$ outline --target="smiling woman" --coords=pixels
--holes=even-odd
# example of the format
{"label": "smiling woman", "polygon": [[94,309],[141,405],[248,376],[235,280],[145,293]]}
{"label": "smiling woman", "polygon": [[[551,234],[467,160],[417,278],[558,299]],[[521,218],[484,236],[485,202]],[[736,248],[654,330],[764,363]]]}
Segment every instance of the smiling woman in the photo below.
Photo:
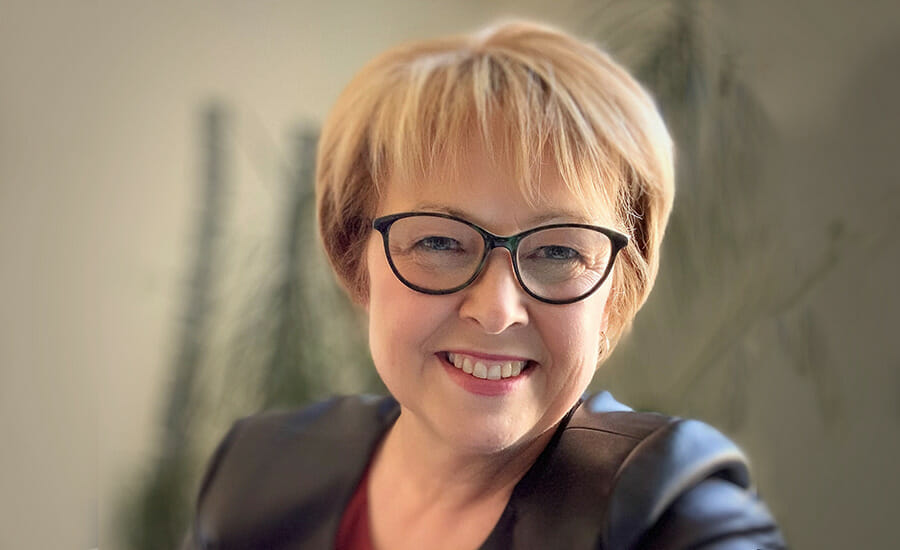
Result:
{"label": "smiling woman", "polygon": [[650,292],[657,270],[659,249],[673,195],[672,144],[651,98],[624,70],[601,51],[555,29],[528,23],[507,23],[474,35],[405,45],[376,58],[348,85],[325,125],[319,148],[317,183],[320,229],[333,268],[352,297],[368,313],[371,356],[390,397],[341,397],[295,413],[261,415],[238,422],[214,454],[200,492],[196,519],[184,548],[497,548],[777,548],[783,545],[777,527],[753,491],[742,455],[726,438],[702,423],[631,411],[608,394],[584,395],[597,367],[608,357]]}

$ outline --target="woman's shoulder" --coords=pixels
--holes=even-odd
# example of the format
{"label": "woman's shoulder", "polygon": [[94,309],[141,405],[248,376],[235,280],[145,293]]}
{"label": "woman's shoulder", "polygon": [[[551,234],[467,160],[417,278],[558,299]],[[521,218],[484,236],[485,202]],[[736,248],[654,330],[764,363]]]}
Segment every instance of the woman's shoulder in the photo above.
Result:
{"label": "woman's shoulder", "polygon": [[734,443],[714,428],[702,422],[649,412],[637,412],[617,401],[606,391],[586,398],[573,412],[557,436],[541,469],[549,477],[541,483],[552,485],[562,477],[570,487],[558,509],[580,510],[579,517],[589,519],[580,527],[573,526],[573,532],[583,529],[596,529],[606,548],[631,548],[637,546],[649,548],[704,548],[707,541],[718,540],[754,548],[782,548],[783,542],[774,521],[752,485],[746,457]]}
{"label": "woman's shoulder", "polygon": [[319,455],[328,456],[352,451],[356,454],[376,442],[399,414],[399,407],[393,398],[368,395],[355,395],[335,397],[293,410],[275,410],[258,413],[235,421],[216,449],[208,468],[207,477],[219,472],[221,462],[227,457],[229,462],[242,465],[252,464],[262,468],[267,464],[284,462],[283,457],[289,456],[294,460],[319,462]]}
{"label": "woman's shoulder", "polygon": [[613,399],[607,391],[585,399],[573,413],[562,431],[557,452],[565,455],[565,460],[602,462],[614,468],[615,487],[618,489],[632,484],[655,487],[660,494],[680,494],[681,488],[711,476],[721,477],[741,487],[752,488],[747,458],[736,444],[710,425],[700,421],[650,412],[637,412]]}
{"label": "woman's shoulder", "polygon": [[399,414],[399,407],[393,398],[368,395],[334,397],[299,409],[267,411],[239,419],[232,426],[215,451],[208,467],[207,478],[222,474],[222,468],[228,466],[244,470],[253,469],[255,476],[279,464],[290,464],[293,469],[307,461],[318,466],[334,462],[333,458],[349,453],[353,456],[359,456],[376,443]]}
{"label": "woman's shoulder", "polygon": [[236,421],[232,429],[256,432],[263,434],[276,433],[281,435],[298,434],[332,433],[339,428],[348,430],[366,428],[377,429],[392,422],[399,413],[399,406],[392,397],[369,395],[346,395],[329,398],[304,407],[290,410],[280,410],[266,411],[242,418]]}
{"label": "woman's shoulder", "polygon": [[333,398],[298,410],[261,413],[238,420],[219,444],[207,466],[198,495],[194,522],[184,547],[192,548],[232,542],[238,547],[271,547],[265,536],[271,536],[273,519],[283,518],[286,511],[306,511],[285,519],[277,531],[284,539],[295,537],[313,541],[311,548],[318,547],[316,541],[328,541],[335,523],[366,466],[371,450],[399,413],[397,403],[389,397],[348,396]]}

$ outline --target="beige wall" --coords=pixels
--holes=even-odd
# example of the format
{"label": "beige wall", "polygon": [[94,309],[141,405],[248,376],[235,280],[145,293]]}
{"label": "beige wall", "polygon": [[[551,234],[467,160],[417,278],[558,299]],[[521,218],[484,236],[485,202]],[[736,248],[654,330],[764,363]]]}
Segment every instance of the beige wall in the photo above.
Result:
{"label": "beige wall", "polygon": [[[0,463],[0,548],[106,548],[117,499],[151,456],[172,353],[197,204],[196,107],[211,97],[223,98],[234,108],[238,182],[230,213],[236,244],[259,242],[275,206],[271,179],[291,124],[299,120],[319,121],[347,79],[368,57],[399,40],[473,28],[502,14],[538,16],[579,31],[587,24],[578,2],[451,2],[396,0],[385,2],[38,2],[3,0],[0,6],[0,362],[0,430],[4,443]],[[796,197],[797,227],[824,217],[846,215],[853,242],[868,246],[839,267],[807,299],[831,320],[826,328],[845,416],[838,428],[823,428],[802,377],[770,369],[752,382],[756,398],[743,442],[765,453],[760,483],[772,495],[786,482],[799,489],[772,502],[798,548],[846,548],[870,535],[885,541],[897,510],[897,430],[900,408],[897,346],[893,334],[900,308],[892,286],[897,279],[898,241],[889,234],[872,244],[866,229],[898,216],[897,171],[890,169],[878,146],[896,142],[894,129],[877,115],[896,116],[895,98],[873,92],[870,86],[885,87],[900,48],[898,11],[888,2],[731,2],[722,2],[729,38],[743,51],[742,62],[775,122],[781,140],[765,171],[780,182],[822,180],[822,194]]]}

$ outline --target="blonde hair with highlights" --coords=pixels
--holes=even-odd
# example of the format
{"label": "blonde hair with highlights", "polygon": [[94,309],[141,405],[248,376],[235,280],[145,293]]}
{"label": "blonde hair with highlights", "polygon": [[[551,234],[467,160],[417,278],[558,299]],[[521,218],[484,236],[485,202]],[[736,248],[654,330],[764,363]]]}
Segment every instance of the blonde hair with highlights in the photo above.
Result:
{"label": "blonde hair with highlights", "polygon": [[389,178],[419,179],[438,163],[458,166],[465,161],[466,144],[479,137],[490,155],[500,156],[511,168],[524,196],[531,201],[539,200],[539,164],[547,158],[554,162],[568,189],[587,202],[612,212],[615,225],[631,237],[631,242],[618,257],[614,269],[607,335],[614,346],[650,293],[658,269],[659,251],[674,193],[673,143],[651,97],[625,70],[600,49],[553,28],[523,21],[492,26],[477,34],[412,43],[389,50],[366,65],[344,90],[323,126],[318,149],[316,183],[319,227],[327,255],[338,277],[356,302],[366,303],[368,288],[365,249],[375,214]]}

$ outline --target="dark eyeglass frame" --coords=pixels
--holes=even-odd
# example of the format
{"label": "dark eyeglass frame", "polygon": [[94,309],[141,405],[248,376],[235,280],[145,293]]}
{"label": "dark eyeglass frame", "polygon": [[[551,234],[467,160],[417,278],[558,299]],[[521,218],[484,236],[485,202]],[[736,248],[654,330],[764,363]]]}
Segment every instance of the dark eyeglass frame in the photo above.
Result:
{"label": "dark eyeglass frame", "polygon": [[[469,286],[480,276],[486,265],[488,257],[494,248],[505,248],[510,254],[516,278],[521,288],[530,296],[544,303],[563,305],[577,302],[586,298],[602,286],[612,269],[617,255],[629,242],[628,236],[615,230],[600,226],[575,223],[563,223],[538,226],[510,236],[500,236],[493,234],[469,221],[449,214],[430,212],[403,212],[375,218],[372,224],[373,229],[381,233],[386,257],[394,274],[402,283],[411,289],[428,295],[443,295],[455,293]],[[391,226],[398,220],[416,216],[442,218],[457,221],[470,227],[482,236],[485,246],[481,260],[473,275],[461,285],[445,290],[435,290],[424,288],[405,279],[400,273],[394,263],[389,250],[389,234]],[[610,239],[612,248],[606,269],[599,281],[589,290],[571,299],[557,300],[541,297],[530,290],[524,282],[519,269],[517,254],[518,246],[522,239],[539,231],[556,228],[585,228],[602,233]]]}

